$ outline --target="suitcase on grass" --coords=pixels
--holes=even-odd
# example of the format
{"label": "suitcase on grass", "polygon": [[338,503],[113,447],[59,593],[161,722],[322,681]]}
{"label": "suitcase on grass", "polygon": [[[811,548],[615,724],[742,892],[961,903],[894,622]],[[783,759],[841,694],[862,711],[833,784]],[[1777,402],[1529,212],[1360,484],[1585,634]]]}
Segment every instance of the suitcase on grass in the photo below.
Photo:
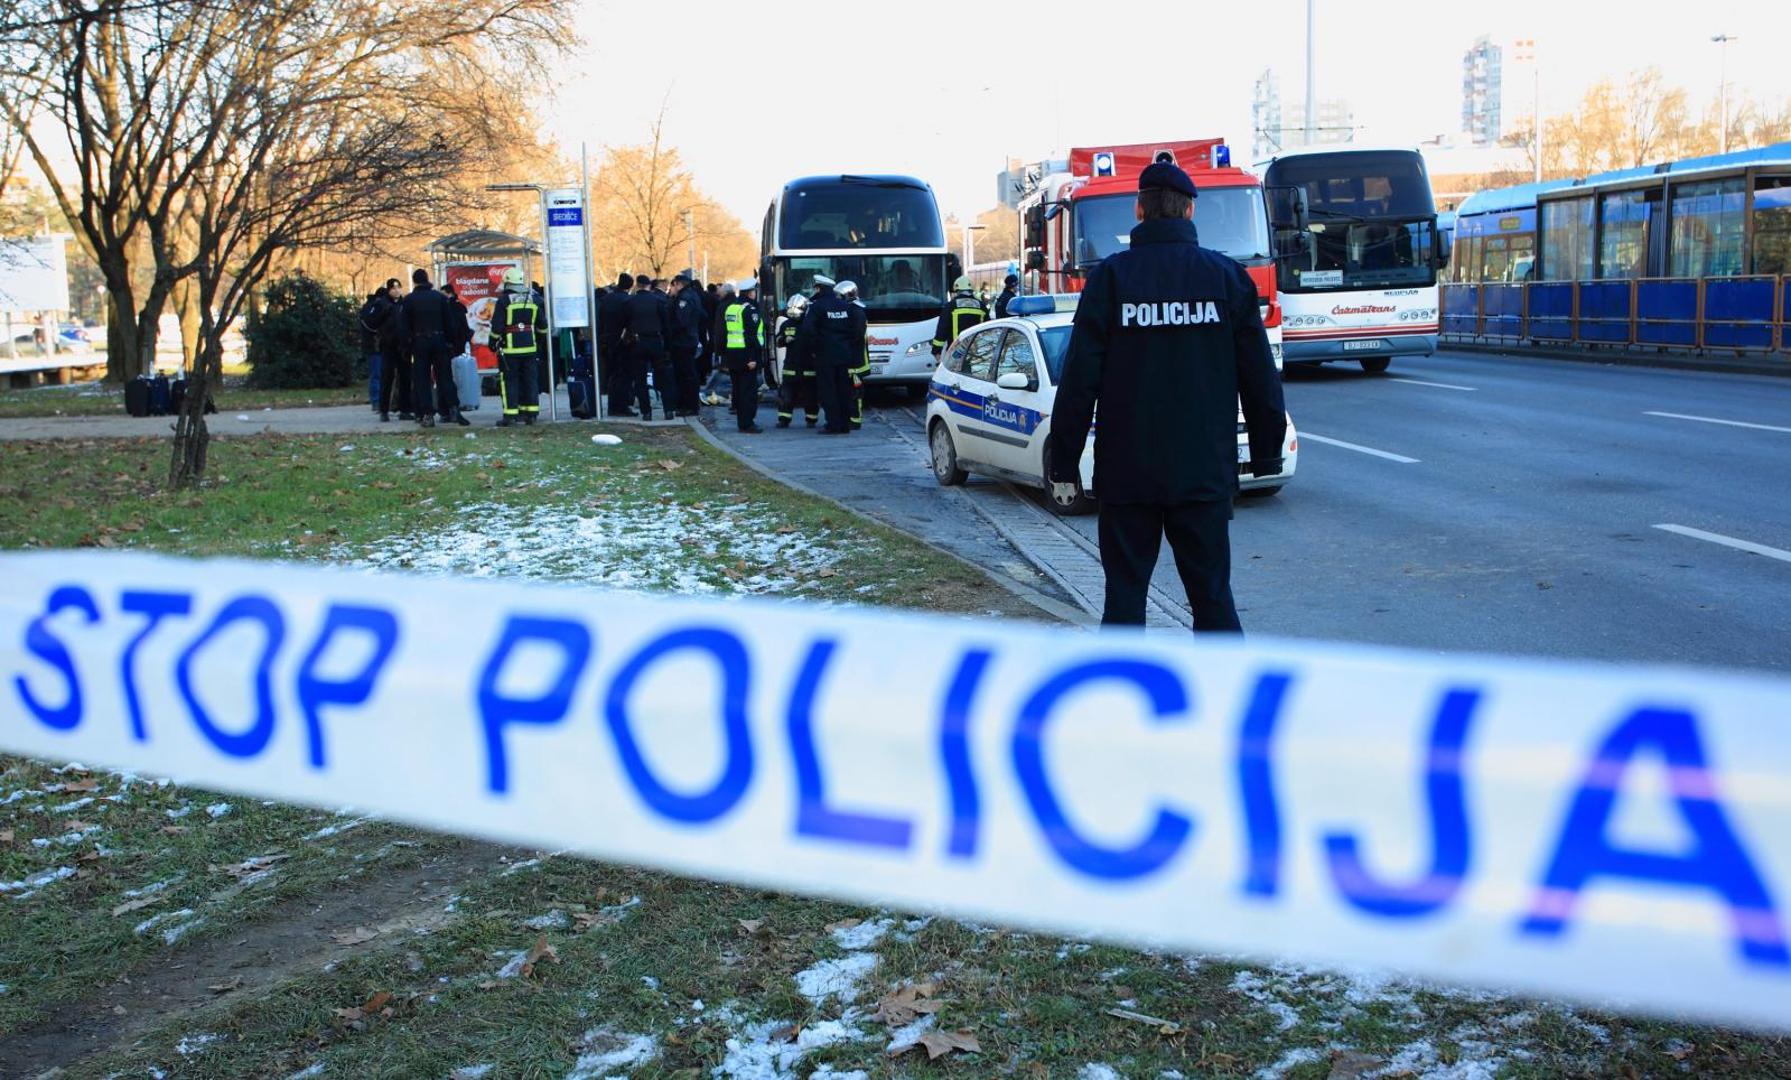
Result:
{"label": "suitcase on grass", "polygon": [[146,377],[138,377],[127,382],[124,388],[125,407],[128,415],[135,417],[146,417],[150,415],[150,380]]}
{"label": "suitcase on grass", "polygon": [[576,374],[568,377],[566,383],[571,415],[577,419],[594,419],[596,415],[596,400],[593,380],[589,375]]}
{"label": "suitcase on grass", "polygon": [[463,412],[477,410],[480,406],[482,395],[482,384],[476,361],[470,352],[464,352],[452,359],[452,372],[459,401],[459,407]]}

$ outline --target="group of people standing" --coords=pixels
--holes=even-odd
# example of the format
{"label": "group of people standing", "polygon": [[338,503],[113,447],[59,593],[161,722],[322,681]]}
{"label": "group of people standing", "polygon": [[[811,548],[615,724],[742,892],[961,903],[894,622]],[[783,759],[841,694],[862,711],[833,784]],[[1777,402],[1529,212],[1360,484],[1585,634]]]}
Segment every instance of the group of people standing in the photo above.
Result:
{"label": "group of people standing", "polygon": [[[369,359],[372,403],[382,422],[390,420],[395,394],[400,419],[433,428],[439,422],[470,426],[462,407],[463,397],[476,399],[480,388],[458,386],[452,361],[467,351],[475,336],[469,314],[452,285],[437,290],[424,269],[413,271],[411,292],[405,293],[398,278],[389,278],[382,289],[370,295],[360,314],[362,346]],[[527,285],[519,268],[507,271],[491,319],[491,343],[500,359],[499,384],[504,410],[498,426],[536,422],[539,413],[540,367],[545,357],[547,320],[538,292]],[[460,377],[479,380],[476,367]]]}

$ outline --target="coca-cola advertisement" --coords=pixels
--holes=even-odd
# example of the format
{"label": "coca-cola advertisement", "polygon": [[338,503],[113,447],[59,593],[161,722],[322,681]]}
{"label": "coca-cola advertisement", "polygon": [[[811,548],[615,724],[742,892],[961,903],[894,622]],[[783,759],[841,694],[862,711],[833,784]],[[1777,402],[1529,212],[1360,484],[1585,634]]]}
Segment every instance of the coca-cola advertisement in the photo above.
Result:
{"label": "coca-cola advertisement", "polygon": [[446,264],[444,282],[454,288],[459,299],[468,309],[473,335],[471,349],[480,370],[497,370],[499,358],[490,343],[490,325],[497,296],[501,289],[504,271],[522,265],[514,259],[489,262],[458,262]]}

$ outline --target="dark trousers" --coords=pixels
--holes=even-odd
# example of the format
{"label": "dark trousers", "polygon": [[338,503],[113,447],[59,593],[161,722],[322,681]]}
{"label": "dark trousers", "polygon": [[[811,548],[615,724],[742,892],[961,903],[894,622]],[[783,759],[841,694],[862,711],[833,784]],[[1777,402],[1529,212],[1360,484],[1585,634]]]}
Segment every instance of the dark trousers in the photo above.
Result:
{"label": "dark trousers", "polygon": [[[653,383],[659,389],[662,401],[669,401],[666,395],[670,390],[671,379],[670,366],[662,338],[640,338],[630,351],[631,369],[639,411],[642,418],[649,419],[653,416],[653,408],[647,374],[652,373]],[[669,416],[673,410],[669,406],[666,411]]]}
{"label": "dark trousers", "polygon": [[536,358],[532,353],[514,357],[500,357],[500,385],[504,415],[508,417],[532,417],[539,413],[540,385],[537,381],[538,369]]}
{"label": "dark trousers", "polygon": [[731,379],[731,397],[739,431],[745,431],[755,427],[759,406],[759,395],[760,373],[756,368],[749,370],[744,363],[735,363],[731,361],[727,365]]}
{"label": "dark trousers", "polygon": [[779,421],[785,424],[791,421],[797,411],[801,411],[812,426],[819,413],[816,380],[813,374],[801,373],[786,369],[779,390]]}
{"label": "dark trousers", "polygon": [[829,365],[821,368],[817,375],[820,406],[825,413],[826,430],[833,432],[847,432],[851,430],[850,419],[853,411],[854,397],[853,381],[849,369],[841,365]]}
{"label": "dark trousers", "polygon": [[412,364],[407,347],[387,346],[381,352],[381,372],[378,403],[381,414],[389,414],[393,396],[395,392],[400,413],[410,411],[413,398]]}
{"label": "dark trousers", "polygon": [[1103,621],[1106,626],[1142,626],[1145,622],[1147,592],[1165,535],[1168,540],[1193,613],[1195,632],[1242,632],[1230,585],[1229,524],[1233,513],[1230,500],[1172,505],[1101,503],[1098,540],[1107,583]]}
{"label": "dark trousers", "polygon": [[701,382],[697,368],[698,346],[678,346],[670,350],[675,390],[674,400],[676,412],[681,415],[696,415],[700,410],[699,394]]}
{"label": "dark trousers", "polygon": [[458,408],[458,397],[452,377],[451,362],[445,337],[438,334],[419,338],[412,342],[414,361],[412,376],[414,395],[414,411],[419,418],[435,413],[445,416],[452,415]]}
{"label": "dark trousers", "polygon": [[369,405],[375,410],[379,409],[381,395],[380,390],[382,382],[382,370],[383,366],[380,352],[373,351],[366,354],[366,358],[369,380]]}
{"label": "dark trousers", "polygon": [[633,404],[633,381],[629,374],[626,352],[617,340],[611,339],[603,342],[600,352],[600,376],[603,381],[599,385],[600,392],[607,394],[609,415],[615,415],[629,411]]}

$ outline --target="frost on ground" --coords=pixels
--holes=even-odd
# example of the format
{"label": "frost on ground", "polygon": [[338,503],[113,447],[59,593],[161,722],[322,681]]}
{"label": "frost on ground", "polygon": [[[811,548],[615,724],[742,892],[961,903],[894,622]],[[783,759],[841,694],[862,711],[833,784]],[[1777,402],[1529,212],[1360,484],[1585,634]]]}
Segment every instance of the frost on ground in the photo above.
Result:
{"label": "frost on ground", "polygon": [[831,932],[832,938],[840,947],[851,950],[867,949],[879,943],[894,925],[894,920],[889,917],[861,922],[850,926],[838,927]]}
{"label": "frost on ground", "polygon": [[777,530],[771,505],[754,503],[692,506],[670,501],[671,491],[641,490],[642,504],[624,505],[514,507],[488,503],[463,509],[456,523],[431,535],[427,544],[417,544],[411,535],[391,537],[362,546],[339,545],[325,557],[352,566],[465,576],[564,581],[617,589],[669,591],[688,594],[773,593],[789,589],[841,560],[844,551],[820,538]]}
{"label": "frost on ground", "polygon": [[610,1075],[610,1070],[643,1064],[657,1055],[659,1051],[657,1040],[652,1035],[620,1033],[604,1026],[587,1031],[580,1042],[581,1054],[564,1080],[603,1080]]}
{"label": "frost on ground", "polygon": [[[869,1038],[858,1024],[861,1014],[857,1009],[849,1009],[838,1019],[821,1022],[802,1028],[791,1041],[792,1022],[775,1020],[746,1024],[727,1040],[724,1060],[713,1071],[714,1080],[793,1080],[798,1065],[807,1055],[821,1048],[842,1043],[863,1041]],[[737,1021],[737,1016],[729,1006],[713,1014],[725,1022]],[[831,1076],[839,1080],[862,1074],[829,1072],[815,1072],[810,1076]]]}
{"label": "frost on ground", "polygon": [[24,899],[29,898],[48,885],[73,876],[76,871],[71,867],[60,867],[43,871],[20,880],[9,882],[0,882],[0,894],[14,894],[14,899]]}
{"label": "frost on ground", "polygon": [[802,995],[818,1005],[831,997],[847,1003],[857,1000],[859,984],[875,967],[878,961],[876,953],[856,952],[841,958],[822,961],[794,976],[797,989]]}
{"label": "frost on ground", "polygon": [[1121,1074],[1111,1066],[1101,1063],[1090,1063],[1083,1066],[1077,1073],[1077,1080],[1122,1080]]}

